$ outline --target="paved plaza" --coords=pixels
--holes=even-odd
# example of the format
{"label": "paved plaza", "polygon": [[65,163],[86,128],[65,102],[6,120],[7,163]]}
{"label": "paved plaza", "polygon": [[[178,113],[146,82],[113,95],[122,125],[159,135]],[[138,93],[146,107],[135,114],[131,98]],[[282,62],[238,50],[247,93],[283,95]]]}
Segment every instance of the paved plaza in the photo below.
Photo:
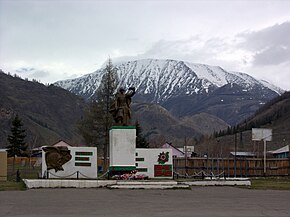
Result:
{"label": "paved plaza", "polygon": [[290,217],[290,191],[260,190],[252,190],[233,187],[192,187],[192,190],[124,190],[126,189],[110,190],[104,188],[96,189],[36,189],[24,191],[0,191],[0,216],[11,217],[50,217],[54,216],[63,217],[81,217],[90,216],[119,217],[124,216],[128,217],[155,216],[162,217],[181,216],[185,216],[230,217],[260,217],[264,216],[283,217]]}

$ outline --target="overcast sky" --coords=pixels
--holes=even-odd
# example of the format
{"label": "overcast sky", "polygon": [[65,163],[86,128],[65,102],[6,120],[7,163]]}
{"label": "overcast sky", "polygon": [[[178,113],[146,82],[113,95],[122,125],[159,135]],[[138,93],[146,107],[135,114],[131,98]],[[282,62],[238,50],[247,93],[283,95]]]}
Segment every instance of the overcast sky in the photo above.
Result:
{"label": "overcast sky", "polygon": [[267,80],[284,89],[290,90],[290,1],[284,0],[204,0],[200,1],[196,0],[162,0],[158,1],[148,0],[109,0],[103,1],[81,0],[0,0],[0,68],[5,72],[16,73],[25,78],[34,78],[44,83],[51,83],[58,80],[76,77],[93,72],[101,67],[109,56],[116,62],[120,60],[131,60],[147,58],[175,59],[220,66],[229,71],[238,71],[245,72],[257,78]]}

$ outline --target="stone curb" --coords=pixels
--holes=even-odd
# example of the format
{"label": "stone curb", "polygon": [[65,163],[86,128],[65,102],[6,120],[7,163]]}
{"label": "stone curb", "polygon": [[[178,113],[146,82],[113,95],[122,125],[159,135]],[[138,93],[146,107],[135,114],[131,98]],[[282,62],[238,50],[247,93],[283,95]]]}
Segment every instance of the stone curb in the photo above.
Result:
{"label": "stone curb", "polygon": [[249,180],[240,180],[242,181],[236,180],[210,180],[206,181],[188,181],[182,182],[180,183],[186,184],[192,186],[251,186],[251,181]]}

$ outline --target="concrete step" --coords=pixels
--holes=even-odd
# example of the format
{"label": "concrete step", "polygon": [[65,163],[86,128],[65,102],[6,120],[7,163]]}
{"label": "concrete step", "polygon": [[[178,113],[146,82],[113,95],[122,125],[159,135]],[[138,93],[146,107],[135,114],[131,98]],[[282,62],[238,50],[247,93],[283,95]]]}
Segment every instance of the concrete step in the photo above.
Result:
{"label": "concrete step", "polygon": [[144,185],[138,184],[137,185],[133,184],[123,185],[117,185],[119,184],[115,185],[107,186],[107,188],[112,189],[188,189],[191,187],[188,185],[183,184],[169,185],[164,185],[148,184]]}
{"label": "concrete step", "polygon": [[117,185],[176,185],[178,184],[177,181],[170,180],[166,181],[162,180],[125,180],[127,181],[122,180],[118,180],[117,183]]}
{"label": "concrete step", "polygon": [[190,186],[187,184],[178,184],[178,182],[177,181],[169,180],[163,181],[165,180],[140,180],[142,181],[130,180],[125,181],[121,180],[118,180],[116,184],[111,185],[107,186],[108,188],[113,189],[188,189]]}

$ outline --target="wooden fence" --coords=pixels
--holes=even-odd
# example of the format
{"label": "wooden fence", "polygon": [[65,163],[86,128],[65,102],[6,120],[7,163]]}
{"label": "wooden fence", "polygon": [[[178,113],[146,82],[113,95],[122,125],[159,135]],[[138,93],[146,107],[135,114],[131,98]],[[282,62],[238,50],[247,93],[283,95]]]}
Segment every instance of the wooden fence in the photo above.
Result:
{"label": "wooden fence", "polygon": [[[182,158],[173,158],[173,169],[176,175],[184,176],[186,174],[191,177],[213,176],[228,177],[255,177],[264,176],[264,169],[263,158],[236,158],[236,162],[234,158],[190,158],[186,159]],[[40,158],[16,158],[15,163],[15,169],[13,172],[12,168],[13,158],[8,158],[8,179],[15,178],[16,170],[19,170],[22,178],[37,178],[41,172]],[[269,176],[290,176],[290,158],[268,158],[267,160],[266,175]],[[101,165],[101,160],[98,160],[98,165]]]}
{"label": "wooden fence", "polygon": [[[236,158],[236,160],[233,158],[190,158],[186,159],[182,158],[174,158],[173,163],[174,171],[176,175],[183,176],[185,175],[194,177],[207,176],[213,176],[236,177],[243,177],[264,176],[264,163],[263,158]],[[286,158],[273,158],[267,159],[266,168],[266,176],[290,176],[290,159]]]}

